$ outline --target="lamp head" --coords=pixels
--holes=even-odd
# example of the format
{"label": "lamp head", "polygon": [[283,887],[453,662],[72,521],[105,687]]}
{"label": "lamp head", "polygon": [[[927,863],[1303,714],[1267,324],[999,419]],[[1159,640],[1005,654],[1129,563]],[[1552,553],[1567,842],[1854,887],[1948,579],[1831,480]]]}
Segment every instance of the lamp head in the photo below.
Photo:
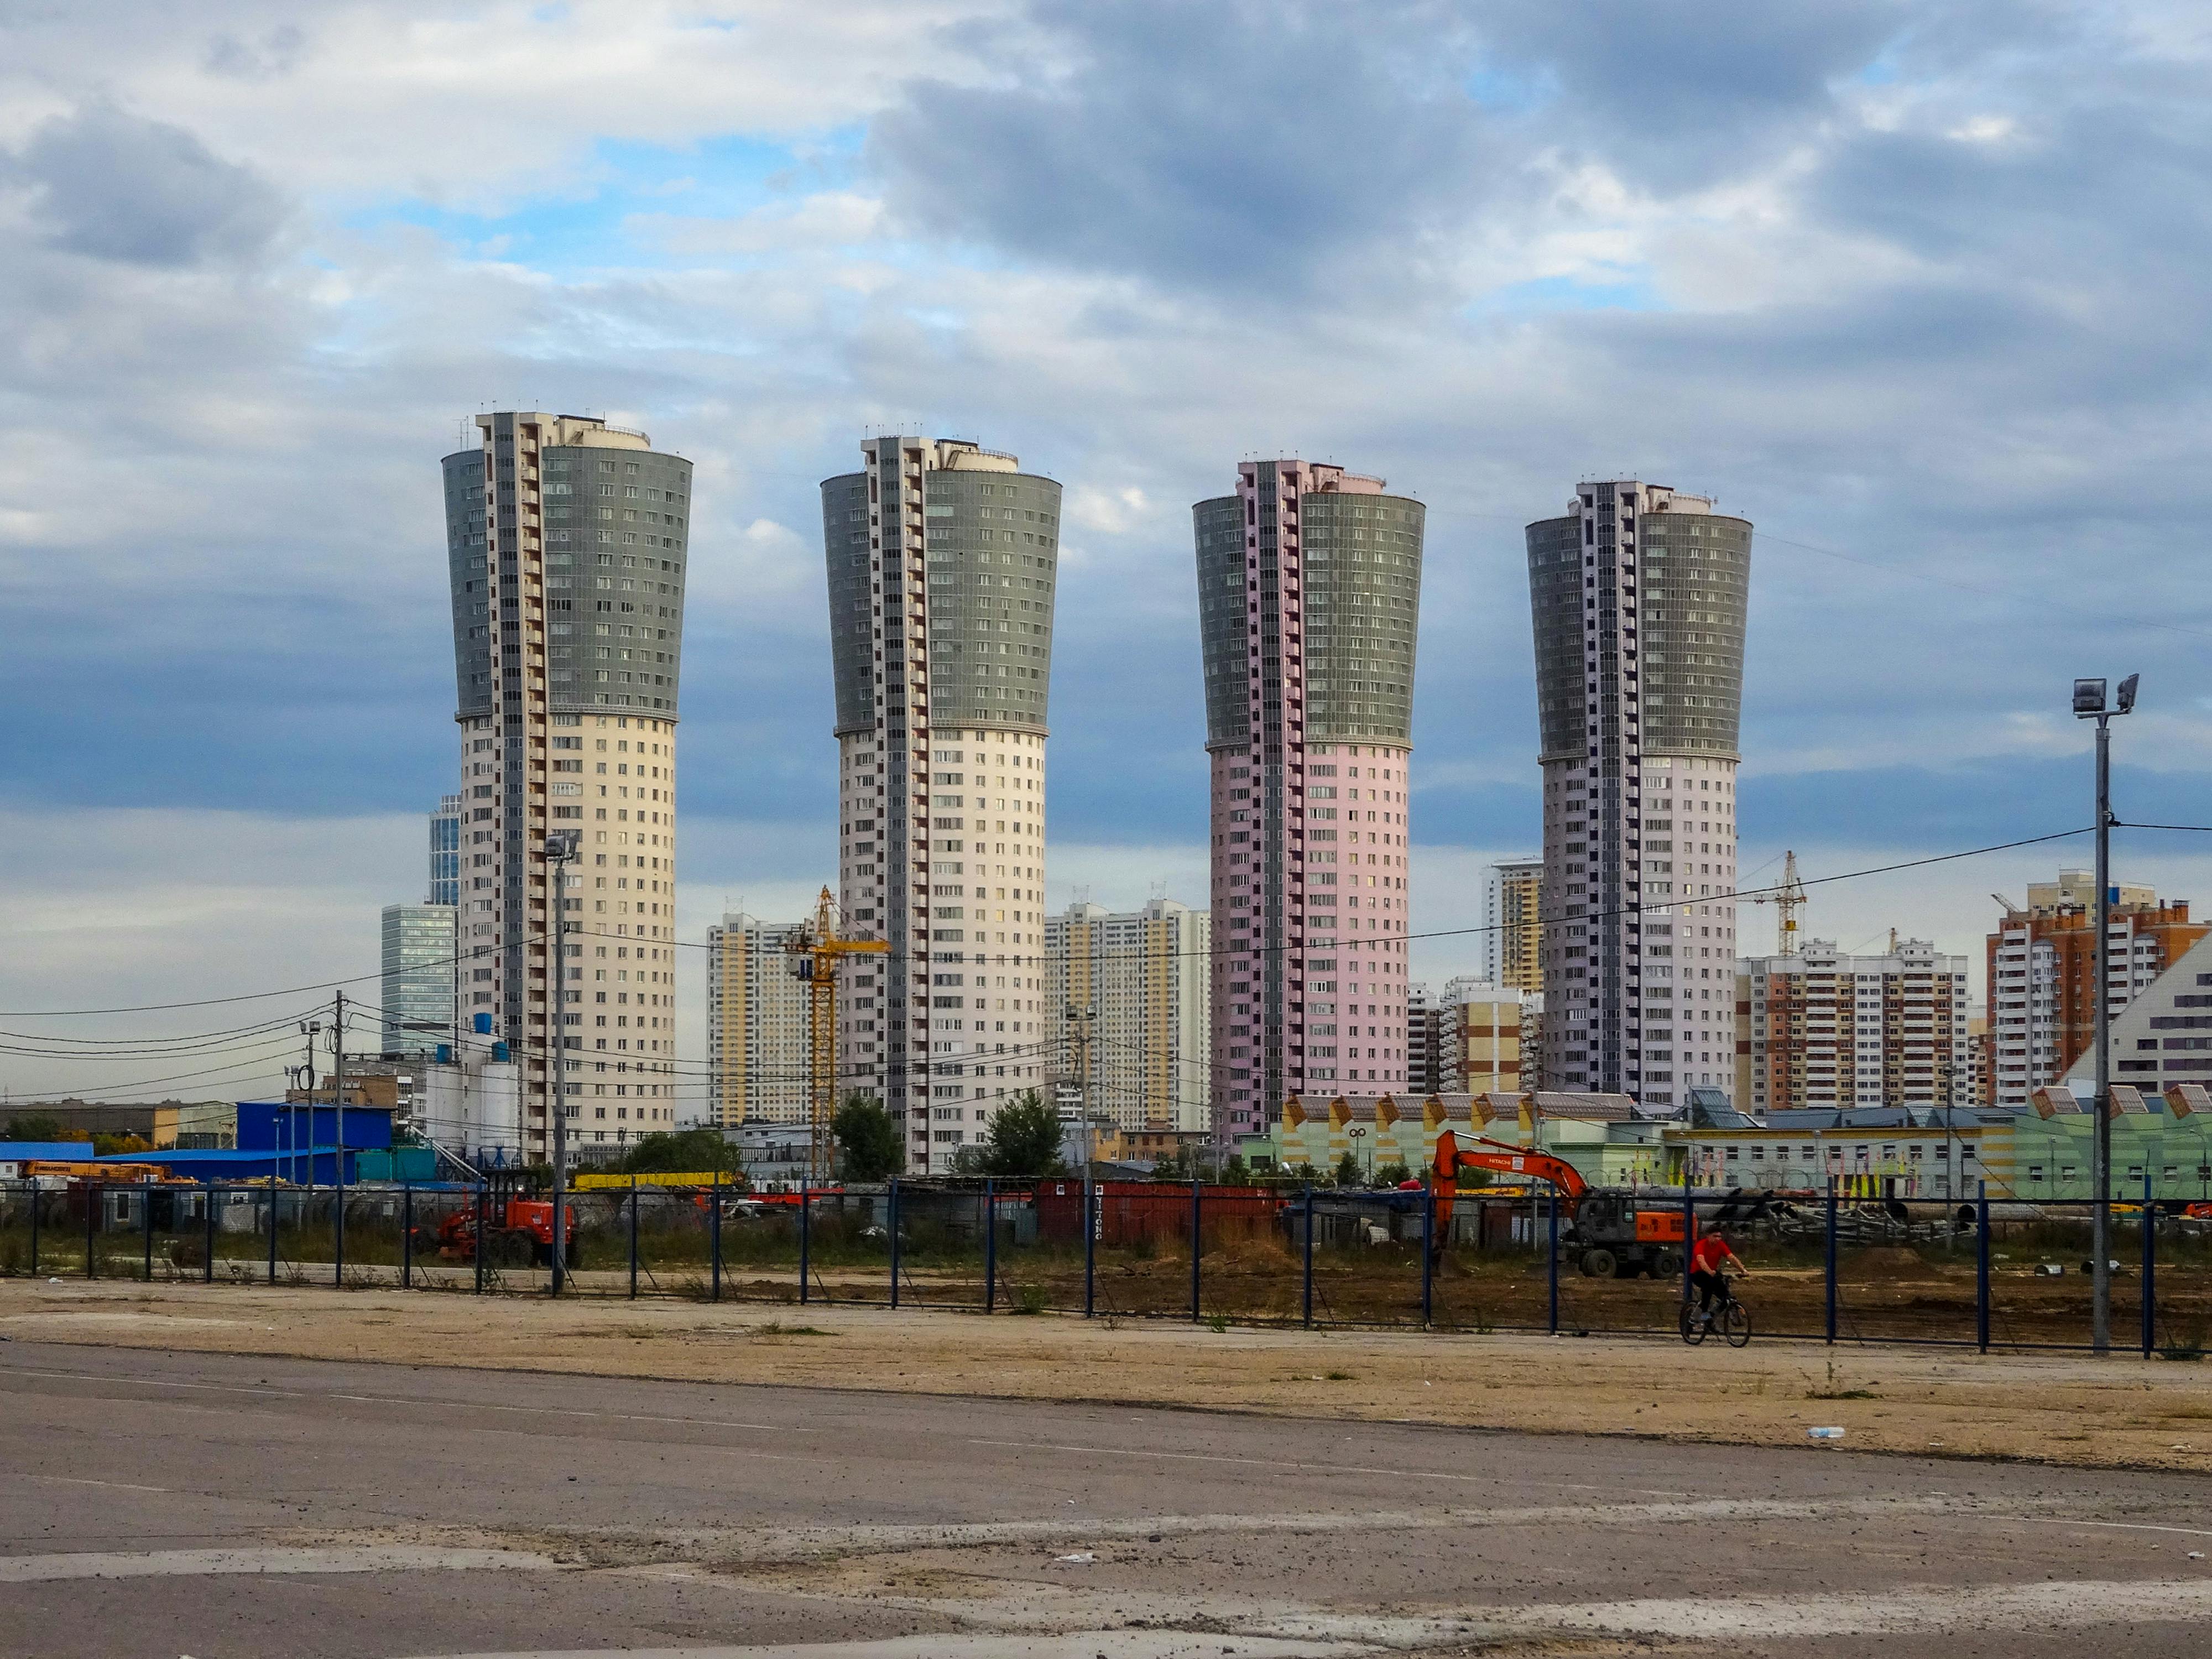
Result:
{"label": "lamp head", "polygon": [[2117,712],[2123,714],[2130,713],[2134,706],[2140,675],[2131,674],[2121,681],[2118,688],[2116,702]]}
{"label": "lamp head", "polygon": [[2073,711],[2079,718],[2100,714],[2106,711],[2106,683],[2104,678],[2077,678],[2074,681]]}
{"label": "lamp head", "polygon": [[572,830],[550,832],[544,841],[544,856],[550,861],[562,861],[575,857],[580,840],[580,833]]}

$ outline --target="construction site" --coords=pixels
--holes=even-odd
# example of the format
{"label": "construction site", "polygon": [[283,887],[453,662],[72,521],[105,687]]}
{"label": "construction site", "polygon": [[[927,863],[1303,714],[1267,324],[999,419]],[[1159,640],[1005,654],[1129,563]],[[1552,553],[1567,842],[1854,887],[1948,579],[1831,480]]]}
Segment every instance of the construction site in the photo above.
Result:
{"label": "construction site", "polygon": [[[1591,1188],[1538,1154],[1477,1148],[1461,1155],[1547,1171],[1559,1184],[1384,1190],[1105,1182],[902,1182],[763,1194],[611,1179],[566,1196],[568,1249],[562,1297],[924,1308],[1248,1324],[1674,1335],[1686,1297],[1684,1237],[1722,1231],[1752,1274],[1738,1289],[1759,1336],[1845,1344],[1941,1343],[1984,1349],[2092,1346],[2091,1207],[2084,1204],[1938,1203],[1821,1194]],[[0,1185],[0,1275],[26,1279],[398,1289],[486,1297],[552,1292],[552,1204],[522,1185],[373,1185],[343,1189],[81,1179]],[[2179,1357],[2202,1353],[2212,1328],[2212,1219],[2176,1206],[2119,1206],[2109,1244],[2112,1346]]]}

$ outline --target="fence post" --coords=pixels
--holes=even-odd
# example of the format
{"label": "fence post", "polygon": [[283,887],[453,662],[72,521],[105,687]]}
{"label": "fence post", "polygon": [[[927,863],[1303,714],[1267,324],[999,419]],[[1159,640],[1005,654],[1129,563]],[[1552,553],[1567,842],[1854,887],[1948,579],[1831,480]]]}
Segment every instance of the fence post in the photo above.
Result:
{"label": "fence post", "polygon": [[629,1197],[629,1297],[635,1300],[638,1293],[639,1226],[640,1192],[637,1179],[634,1175]]}
{"label": "fence post", "polygon": [[1977,1204],[1977,1341],[1979,1352],[1987,1353],[1990,1343],[1990,1241],[1986,1179],[1979,1181]]}
{"label": "fence post", "polygon": [[1831,1174],[1828,1178],[1825,1214],[1825,1245],[1824,1265],[1825,1291],[1825,1340],[1831,1346],[1836,1342],[1838,1332],[1838,1204],[1837,1177]]}
{"label": "fence post", "polygon": [[890,1276],[890,1306],[896,1310],[900,1305],[899,1194],[897,1176],[893,1176],[889,1178],[887,1209]]}
{"label": "fence post", "polygon": [[414,1238],[414,1196],[411,1182],[403,1183],[402,1275],[402,1289],[411,1289]]}
{"label": "fence post", "polygon": [[142,1282],[150,1283],[153,1276],[153,1249],[154,1220],[151,1204],[152,1188],[149,1183],[141,1183],[139,1188],[142,1212],[142,1240],[143,1252]]}
{"label": "fence post", "polygon": [[30,1204],[30,1234],[29,1247],[30,1269],[33,1278],[36,1278],[40,1264],[40,1194],[36,1178],[32,1178],[28,1182]]}
{"label": "fence post", "polygon": [[986,1279],[984,1311],[988,1315],[994,1311],[996,1254],[994,1181],[987,1177],[983,1197]]}
{"label": "fence post", "polygon": [[1192,1183],[1190,1217],[1190,1318],[1195,1323],[1200,1319],[1200,1267],[1202,1243],[1201,1218],[1202,1187],[1200,1180],[1194,1179]]}
{"label": "fence post", "polygon": [[268,1193],[269,1203],[269,1225],[267,1268],[267,1282],[272,1285],[276,1283],[278,1249],[277,1238],[277,1204],[276,1177],[273,1171],[269,1179]]}
{"label": "fence post", "polygon": [[1082,1208],[1085,1254],[1084,1313],[1086,1318],[1093,1316],[1095,1310],[1095,1251],[1097,1220],[1094,1215],[1094,1190],[1086,1167],[1086,1174],[1079,1188],[1080,1201]]}
{"label": "fence post", "polygon": [[488,1221],[488,1183],[480,1181],[475,1194],[476,1218],[472,1247],[474,1294],[483,1295],[485,1286],[485,1232]]}
{"label": "fence post", "polygon": [[710,1199],[712,1207],[710,1218],[710,1300],[718,1304],[721,1297],[722,1243],[721,1173],[717,1170]]}
{"label": "fence post", "polygon": [[343,1152],[341,1131],[337,1182],[333,1189],[333,1211],[334,1243],[333,1285],[342,1289],[344,1262],[344,1194],[343,1163]]}
{"label": "fence post", "polygon": [[212,1283],[214,1279],[214,1260],[217,1230],[216,1207],[219,1190],[210,1182],[208,1190],[204,1223],[204,1283]]}
{"label": "fence post", "polygon": [[1697,1226],[1693,1188],[1691,1183],[1689,1167],[1686,1153],[1684,1170],[1684,1233],[1682,1262],[1680,1286],[1680,1300],[1684,1307],[1688,1306],[1692,1293],[1691,1278],[1697,1234]]}
{"label": "fence post", "polygon": [[95,1230],[103,1198],[104,1188],[101,1182],[96,1181],[92,1183],[88,1197],[86,1217],[86,1251],[85,1276],[88,1280],[96,1278],[94,1255]]}
{"label": "fence post", "polygon": [[799,1189],[799,1302],[803,1306],[809,1302],[811,1291],[810,1253],[811,1231],[811,1206],[808,1183],[803,1179]]}
{"label": "fence post", "polygon": [[1559,1297],[1560,1289],[1559,1232],[1559,1191],[1556,1184],[1547,1183],[1549,1189],[1547,1202],[1548,1290],[1548,1328],[1551,1334],[1557,1334],[1559,1328]]}
{"label": "fence post", "polygon": [[1425,1330],[1431,1327],[1433,1321],[1433,1273],[1435,1211],[1432,1177],[1422,1186],[1421,1249],[1422,1265],[1421,1285],[1421,1322]]}
{"label": "fence post", "polygon": [[1315,1208],[1313,1187],[1308,1182],[1304,1191],[1304,1229],[1303,1255],[1302,1316],[1304,1327],[1310,1330],[1314,1327],[1313,1304],[1314,1283],[1313,1273]]}
{"label": "fence post", "polygon": [[2142,1355],[2146,1360],[2152,1357],[2155,1346],[2155,1212],[2151,1164],[2147,1155],[2144,1168],[2141,1230],[2142,1278],[2140,1324]]}

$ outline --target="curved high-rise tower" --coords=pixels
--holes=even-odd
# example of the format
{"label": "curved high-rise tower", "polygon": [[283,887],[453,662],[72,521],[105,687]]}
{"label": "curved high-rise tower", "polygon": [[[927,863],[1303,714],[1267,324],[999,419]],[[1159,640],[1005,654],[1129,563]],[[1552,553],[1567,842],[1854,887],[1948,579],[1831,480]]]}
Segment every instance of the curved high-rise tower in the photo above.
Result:
{"label": "curved high-rise tower", "polygon": [[877,1093],[900,1126],[909,1172],[944,1171],[963,1147],[978,1142],[999,1103],[1046,1081],[1042,974],[1047,723],[1060,499],[1058,483],[1020,471],[1018,459],[965,441],[884,435],[863,442],[864,471],[824,480],[822,489],[840,757],[840,902],[847,931],[887,940],[889,955],[848,961],[837,1033],[840,1086]]}
{"label": "curved high-rise tower", "polygon": [[1212,781],[1212,1126],[1218,1142],[1262,1133],[1289,1094],[1402,1092],[1407,1083],[1408,759],[1425,508],[1417,500],[1385,494],[1383,480],[1296,459],[1242,463],[1236,494],[1194,505]]}
{"label": "curved high-rise tower", "polygon": [[1735,784],[1752,524],[1713,512],[1711,501],[1631,479],[1583,483],[1564,516],[1532,522],[1526,530],[1541,731],[1544,820],[1541,963],[1544,994],[1544,1076],[1554,1088],[1621,1092],[1663,1108],[1684,1103],[1690,1086],[1731,1087],[1735,1074]]}
{"label": "curved high-rise tower", "polygon": [[[476,417],[482,443],[443,459],[463,764],[459,884],[461,1013],[486,1013],[520,1066],[525,1151],[549,1149],[555,1042],[567,1045],[569,1144],[582,1155],[674,1126],[675,733],[692,468],[688,459],[653,451],[647,436],[586,417],[503,411]],[[567,895],[550,894],[543,848],[548,830],[577,830],[580,847]],[[552,942],[556,898],[566,905],[570,927],[566,984],[557,983]]]}

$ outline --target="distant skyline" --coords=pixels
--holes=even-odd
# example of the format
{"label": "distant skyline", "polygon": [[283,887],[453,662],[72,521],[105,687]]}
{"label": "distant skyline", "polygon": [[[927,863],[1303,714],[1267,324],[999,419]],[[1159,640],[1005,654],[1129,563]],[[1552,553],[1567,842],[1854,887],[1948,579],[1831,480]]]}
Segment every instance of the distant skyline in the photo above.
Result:
{"label": "distant skyline", "polygon": [[[1540,783],[1521,529],[1581,477],[1662,477],[1756,521],[1739,805],[1741,882],[1771,880],[1790,847],[1808,877],[2087,823],[2087,739],[2065,704],[2074,673],[2143,674],[2142,707],[2115,730],[2122,817],[2197,823],[2212,743],[2205,595],[2185,527],[2203,520],[2209,31],[2194,8],[1589,7],[1375,0],[1347,33],[1338,7],[1296,3],[595,3],[544,7],[116,2],[0,23],[0,684],[18,740],[0,747],[2,1008],[109,1007],[375,974],[380,908],[420,897],[422,813],[453,786],[452,662],[437,462],[480,410],[599,412],[695,464],[678,928],[682,1063],[704,1065],[704,935],[730,892],[765,919],[794,919],[836,871],[836,762],[817,492],[872,428],[984,435],[1066,487],[1043,910],[1207,892],[1205,722],[1187,504],[1218,491],[1223,457],[1304,453],[1381,473],[1429,509],[1410,807],[1414,932],[1480,925],[1483,867],[1539,844]],[[1852,949],[1895,927],[1976,960],[2002,892],[2087,860],[2086,838],[1812,893],[1804,929]],[[272,1088],[287,1056],[272,1039],[227,1073],[202,1055],[91,1064],[12,1054],[0,1077],[15,1097],[177,1075],[179,1093]],[[2212,905],[2212,848],[2137,830],[2115,853],[2123,877]],[[313,996],[65,1027],[116,1040],[278,1020]],[[1481,962],[1474,939],[1414,942],[1412,976],[1439,982]],[[1739,945],[1769,950],[1771,912],[1742,907]]]}

